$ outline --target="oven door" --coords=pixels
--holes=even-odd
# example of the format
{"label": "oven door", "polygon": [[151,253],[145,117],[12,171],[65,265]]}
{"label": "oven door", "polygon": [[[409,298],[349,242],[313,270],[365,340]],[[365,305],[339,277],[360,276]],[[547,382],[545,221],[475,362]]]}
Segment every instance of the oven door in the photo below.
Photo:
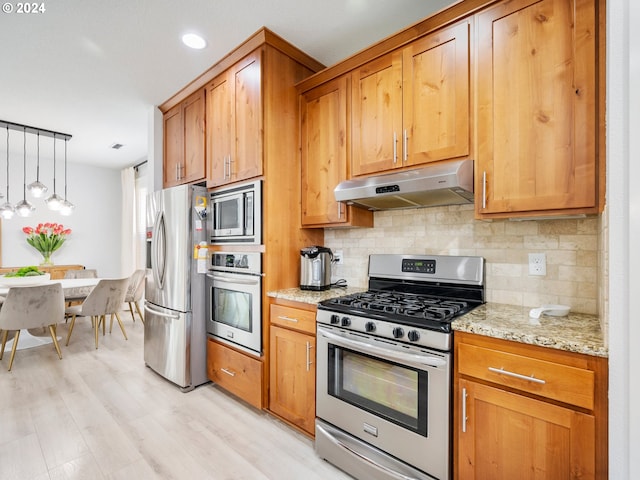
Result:
{"label": "oven door", "polygon": [[213,271],[206,275],[207,327],[207,332],[222,341],[255,355],[261,355],[261,276],[250,274],[237,274]]}
{"label": "oven door", "polygon": [[[373,336],[324,325],[317,325],[317,417],[349,434],[334,442],[325,442],[343,446],[348,451],[358,451],[357,440],[346,446],[344,438],[355,437],[376,448],[351,455],[356,463],[366,460],[375,464],[385,464],[375,458],[375,451],[380,450],[438,479],[448,479],[450,470],[450,354],[395,342]],[[379,478],[406,478],[399,475]],[[350,465],[337,465],[348,471]],[[329,453],[325,457],[330,461],[333,454]]]}

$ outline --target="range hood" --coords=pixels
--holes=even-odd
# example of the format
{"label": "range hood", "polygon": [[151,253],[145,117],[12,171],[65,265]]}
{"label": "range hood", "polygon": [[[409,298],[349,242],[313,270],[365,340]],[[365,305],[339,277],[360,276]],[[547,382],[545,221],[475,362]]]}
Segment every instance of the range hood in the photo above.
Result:
{"label": "range hood", "polygon": [[473,160],[464,160],[443,162],[416,169],[369,177],[358,178],[341,182],[334,190],[335,200],[372,210],[384,210],[414,208],[473,203]]}

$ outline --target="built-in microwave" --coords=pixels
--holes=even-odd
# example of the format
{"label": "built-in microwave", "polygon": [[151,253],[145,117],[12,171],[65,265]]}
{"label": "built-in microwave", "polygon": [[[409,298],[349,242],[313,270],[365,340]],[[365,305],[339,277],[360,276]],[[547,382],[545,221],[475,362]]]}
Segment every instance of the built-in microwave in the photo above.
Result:
{"label": "built-in microwave", "polygon": [[262,220],[262,180],[251,182],[217,189],[210,191],[210,209],[208,220],[211,244],[262,244],[261,232]]}

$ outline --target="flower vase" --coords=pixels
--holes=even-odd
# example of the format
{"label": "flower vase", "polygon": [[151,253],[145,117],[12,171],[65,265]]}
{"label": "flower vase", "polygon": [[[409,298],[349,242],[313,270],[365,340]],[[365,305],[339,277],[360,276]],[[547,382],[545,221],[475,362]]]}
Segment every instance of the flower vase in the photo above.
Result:
{"label": "flower vase", "polygon": [[43,259],[41,263],[40,262],[40,266],[49,266],[53,265],[53,263],[51,259],[51,253],[53,252],[41,252],[43,257]]}

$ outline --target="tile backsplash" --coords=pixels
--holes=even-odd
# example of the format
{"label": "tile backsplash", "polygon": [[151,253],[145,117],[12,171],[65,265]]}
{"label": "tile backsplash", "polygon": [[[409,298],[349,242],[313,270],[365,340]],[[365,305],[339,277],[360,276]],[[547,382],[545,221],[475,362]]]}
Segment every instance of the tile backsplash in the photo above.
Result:
{"label": "tile backsplash", "polygon": [[[491,302],[535,307],[544,304],[565,304],[571,306],[572,311],[593,314],[603,313],[597,302],[602,300],[599,283],[602,258],[599,243],[602,239],[601,219],[597,216],[575,219],[511,221],[507,220],[482,221],[475,220],[472,205],[374,212],[374,228],[338,229],[325,229],[325,246],[343,252],[343,263],[334,266],[332,280],[345,279],[349,285],[366,287],[368,255],[374,253],[469,255],[483,256],[486,260],[486,285],[487,301]],[[529,276],[528,253],[546,253],[546,276]]]}

